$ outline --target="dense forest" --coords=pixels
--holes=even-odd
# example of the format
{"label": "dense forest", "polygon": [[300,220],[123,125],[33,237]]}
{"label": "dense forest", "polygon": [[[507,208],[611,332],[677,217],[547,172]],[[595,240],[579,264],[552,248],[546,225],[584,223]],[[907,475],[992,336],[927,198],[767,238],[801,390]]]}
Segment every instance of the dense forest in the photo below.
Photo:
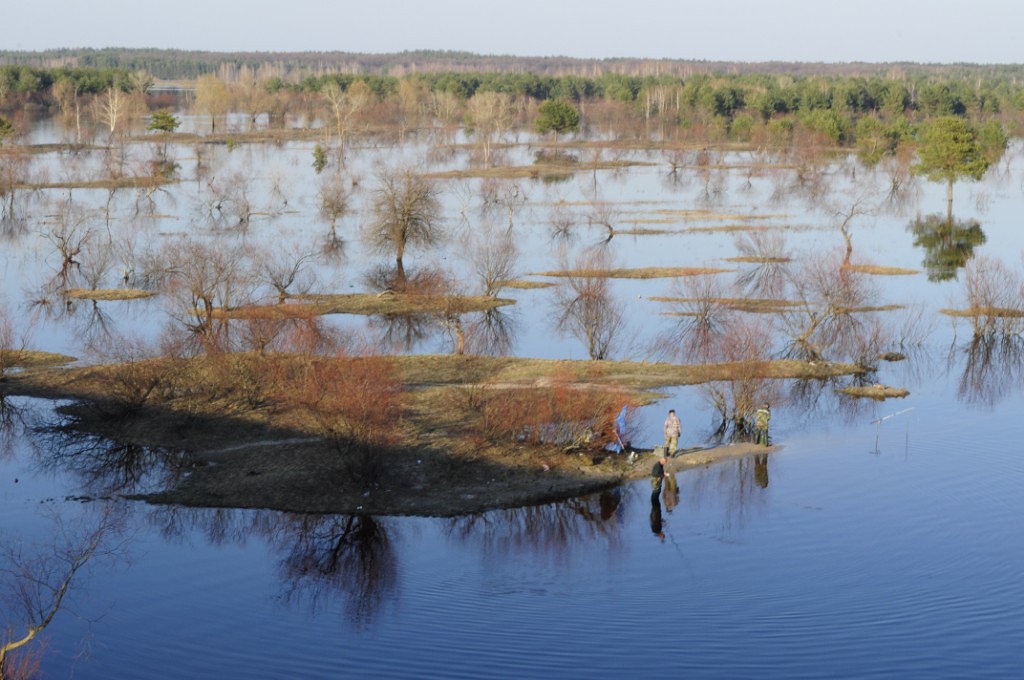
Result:
{"label": "dense forest", "polygon": [[593,77],[609,72],[637,76],[667,76],[686,77],[696,74],[781,74],[797,76],[867,77],[903,74],[947,78],[1020,79],[1024,74],[1024,65],[886,63],[848,62],[844,63],[806,62],[731,62],[694,60],[625,58],[587,59],[553,56],[482,55],[455,51],[420,50],[386,54],[374,54],[341,52],[217,52],[138,48],[64,48],[36,52],[0,50],[0,65],[25,65],[39,68],[78,67],[106,69],[145,70],[162,79],[191,79],[207,73],[217,73],[223,68],[278,69],[282,77],[339,72],[368,75],[405,75],[410,73],[447,71],[524,72],[555,76],[575,75]]}
{"label": "dense forest", "polygon": [[[777,146],[794,142],[857,148],[867,160],[892,152],[913,138],[918,124],[933,117],[954,116],[970,122],[983,145],[1003,148],[1006,136],[1024,135],[1024,65],[817,63],[736,63],[664,60],[491,56],[454,52],[423,51],[373,55],[338,52],[280,53],[224,53],[112,48],[108,49],[65,49],[36,52],[0,51],[0,114],[18,125],[19,117],[57,113],[91,117],[113,131],[121,119],[139,121],[148,111],[185,106],[208,116],[211,132],[219,132],[216,121],[230,111],[247,114],[252,127],[279,128],[333,123],[339,139],[383,126],[401,129],[430,125],[509,129],[532,124],[541,103],[552,100],[570,103],[581,113],[583,132],[614,130],[615,136],[661,142],[732,143]],[[170,97],[168,91],[184,92],[184,99]],[[293,122],[298,110],[304,123]]]}

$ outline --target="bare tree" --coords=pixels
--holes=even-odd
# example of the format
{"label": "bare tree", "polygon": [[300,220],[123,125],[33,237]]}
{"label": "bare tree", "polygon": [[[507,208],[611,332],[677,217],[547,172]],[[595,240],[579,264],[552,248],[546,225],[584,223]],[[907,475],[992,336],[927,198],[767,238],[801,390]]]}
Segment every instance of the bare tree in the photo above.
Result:
{"label": "bare tree", "polygon": [[[3,143],[5,135],[0,134],[0,219],[6,224],[16,221],[16,196],[26,183],[30,174],[31,161],[29,154],[16,148],[5,147]],[[11,135],[15,134],[12,127]]]}
{"label": "bare tree", "polygon": [[373,92],[363,80],[357,80],[344,89],[336,82],[329,82],[322,88],[321,93],[324,98],[329,104],[339,142],[339,151],[343,163],[345,156],[344,151],[352,125],[358,114],[368,106],[374,96]]}
{"label": "bare tree", "polygon": [[590,208],[587,214],[588,222],[593,225],[597,225],[605,228],[608,232],[606,241],[610,241],[614,236],[616,232],[615,226],[619,218],[619,212],[615,205],[606,201],[600,200],[595,200],[590,204]]}
{"label": "bare tree", "polygon": [[41,235],[53,245],[59,257],[60,263],[55,280],[55,285],[61,292],[70,286],[73,272],[80,269],[80,255],[94,233],[91,224],[91,216],[76,205],[66,201],[59,206],[55,221],[49,230]]}
{"label": "bare tree", "polygon": [[461,100],[453,92],[445,90],[431,92],[430,108],[433,115],[440,123],[445,133],[445,140],[449,141],[461,108]]}
{"label": "bare tree", "polygon": [[229,227],[247,228],[256,210],[250,197],[251,178],[241,172],[236,172],[222,178],[211,179],[207,184],[208,192],[205,196],[203,207],[207,214],[219,224]]}
{"label": "bare tree", "polygon": [[876,192],[874,188],[864,185],[863,180],[854,193],[845,197],[840,197],[832,201],[828,208],[844,239],[845,245],[845,256],[843,260],[843,266],[849,266],[853,250],[852,237],[852,227],[854,222],[860,218],[873,215],[877,206]]}
{"label": "bare tree", "polygon": [[136,70],[129,74],[128,79],[128,84],[131,91],[138,95],[145,95],[154,86],[154,78],[152,74],[145,70]]}
{"label": "bare tree", "polygon": [[86,286],[93,290],[100,288],[106,276],[114,266],[116,258],[114,243],[109,237],[98,236],[87,241],[79,269]]}
{"label": "bare tree", "polygon": [[736,314],[726,303],[727,294],[716,274],[702,274],[697,276],[678,278],[673,283],[674,298],[671,305],[671,313],[677,320],[669,331],[660,335],[657,342],[659,352],[676,361],[682,360],[701,363],[706,363],[718,360],[717,352]]}
{"label": "bare tree", "polygon": [[324,178],[319,191],[320,206],[320,215],[329,222],[330,226],[325,249],[329,252],[335,252],[341,250],[343,243],[337,234],[337,224],[349,211],[352,197],[351,190],[344,177],[339,174],[334,173]]}
{"label": "bare tree", "polygon": [[115,558],[120,547],[113,543],[114,537],[121,531],[123,522],[108,505],[97,519],[86,515],[73,522],[54,514],[54,531],[49,533],[54,539],[34,544],[7,536],[0,542],[0,578],[3,582],[6,599],[5,609],[12,622],[20,618],[20,626],[12,623],[4,633],[0,647],[0,678],[13,677],[14,653],[33,642],[67,603],[72,584],[89,562],[100,557]]}
{"label": "bare tree", "polygon": [[23,355],[23,351],[29,346],[29,329],[18,329],[15,325],[14,313],[5,305],[0,305],[0,381],[7,370],[16,366]]}
{"label": "bare tree", "polygon": [[164,287],[174,306],[172,314],[207,352],[228,348],[228,319],[225,312],[248,301],[250,280],[246,254],[224,248],[216,243],[204,243],[188,240],[169,243],[151,257],[150,272],[158,272],[164,282]]}
{"label": "bare tree", "polygon": [[758,407],[766,401],[775,402],[780,390],[778,381],[767,377],[763,369],[770,357],[770,349],[772,345],[772,331],[770,322],[760,317],[744,314],[734,314],[727,321],[719,342],[713,349],[711,356],[715,361],[731,363],[736,367],[733,380],[705,383],[699,388],[721,417],[715,432],[715,436],[745,439],[753,432],[754,415]]}
{"label": "bare tree", "polygon": [[511,233],[507,230],[498,229],[491,223],[485,222],[480,229],[470,233],[464,256],[481,282],[484,294],[488,296],[496,296],[502,287],[517,276],[516,268],[519,255],[519,250]]}
{"label": "bare tree", "polygon": [[117,132],[125,125],[130,115],[132,104],[131,97],[117,86],[111,86],[104,93],[94,100],[95,113],[96,117],[108,131],[108,139],[112,140]]}
{"label": "bare tree", "polygon": [[624,322],[624,307],[612,297],[607,276],[596,273],[610,268],[609,256],[605,250],[594,249],[577,258],[574,269],[570,270],[556,293],[557,316],[556,325],[561,332],[577,338],[586,345],[589,357],[593,360],[608,359]]}
{"label": "bare tree", "polygon": [[512,126],[513,101],[511,96],[505,93],[489,91],[476,93],[468,102],[468,113],[472,129],[478,141],[481,154],[481,160],[484,165],[491,165],[494,146]]}
{"label": "bare tree", "polygon": [[210,117],[211,135],[216,133],[217,120],[228,111],[230,104],[230,95],[226,83],[214,74],[204,74],[197,79],[195,87],[195,106],[197,111]]}
{"label": "bare tree", "polygon": [[290,295],[289,290],[296,287],[299,292],[308,292],[313,286],[313,275],[308,266],[315,256],[311,253],[303,252],[296,244],[289,248],[276,248],[262,254],[259,258],[259,270],[276,292],[278,304],[283,304]]}
{"label": "bare tree", "polygon": [[394,252],[399,283],[404,279],[403,256],[408,245],[427,247],[434,246],[442,240],[444,233],[442,227],[443,215],[437,187],[432,181],[409,168],[395,170],[381,170],[377,177],[378,185],[372,196],[372,217],[366,234],[370,247],[379,252]]}
{"label": "bare tree", "polygon": [[273,106],[273,96],[267,92],[265,80],[258,77],[256,72],[250,66],[244,65],[240,68],[238,81],[233,88],[234,98],[240,110],[248,115],[249,129],[256,129],[257,121],[261,114],[270,110]]}
{"label": "bare tree", "polygon": [[1024,332],[1024,282],[1018,273],[1009,269],[1000,260],[980,254],[965,264],[962,288],[967,308],[965,313],[970,321],[974,337],[1014,336]]}
{"label": "bare tree", "polygon": [[848,358],[858,362],[870,362],[877,358],[883,340],[879,326],[865,316],[874,311],[878,296],[877,288],[870,282],[865,274],[842,267],[840,258],[834,257],[812,257],[791,272],[790,281],[791,296],[797,304],[785,308],[779,315],[783,327],[790,339],[788,354],[793,357],[815,361],[824,360],[828,355],[836,360]]}
{"label": "bare tree", "polygon": [[555,203],[551,208],[548,222],[551,226],[551,234],[553,239],[559,239],[565,241],[569,240],[573,234],[573,227],[578,223],[578,217],[564,199]]}
{"label": "bare tree", "polygon": [[425,82],[408,78],[404,78],[399,81],[398,90],[399,107],[401,112],[403,135],[405,129],[417,127],[429,112],[431,102],[430,97],[430,91]]}

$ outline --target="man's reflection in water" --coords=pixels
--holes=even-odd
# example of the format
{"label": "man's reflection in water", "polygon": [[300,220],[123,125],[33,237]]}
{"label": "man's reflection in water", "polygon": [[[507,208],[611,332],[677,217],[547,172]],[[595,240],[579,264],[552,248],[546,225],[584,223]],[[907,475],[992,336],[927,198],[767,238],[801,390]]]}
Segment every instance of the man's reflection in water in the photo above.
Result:
{"label": "man's reflection in water", "polygon": [[663,493],[664,495],[665,509],[668,513],[672,513],[673,509],[678,505],[679,499],[679,491],[678,486],[674,472],[670,472],[666,478],[666,484]]}
{"label": "man's reflection in water", "polygon": [[621,492],[618,488],[613,490],[602,492],[599,498],[599,502],[601,517],[602,521],[606,521],[614,515],[621,502]]}
{"label": "man's reflection in water", "polygon": [[660,493],[656,491],[651,494],[651,505],[650,522],[652,533],[662,541],[665,540],[662,511],[660,500]]}
{"label": "man's reflection in water", "polygon": [[754,456],[754,475],[756,484],[761,488],[767,488],[769,484],[768,467],[768,454],[762,454]]}

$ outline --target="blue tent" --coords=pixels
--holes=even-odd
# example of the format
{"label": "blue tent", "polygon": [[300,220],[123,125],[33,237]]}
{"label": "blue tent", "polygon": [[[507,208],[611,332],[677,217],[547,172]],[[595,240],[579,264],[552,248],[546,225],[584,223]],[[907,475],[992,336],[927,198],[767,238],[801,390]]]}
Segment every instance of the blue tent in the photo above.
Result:
{"label": "blue tent", "polygon": [[612,444],[612,449],[617,453],[621,453],[625,447],[624,439],[626,428],[626,418],[628,405],[624,405],[618,415],[614,422],[615,440]]}

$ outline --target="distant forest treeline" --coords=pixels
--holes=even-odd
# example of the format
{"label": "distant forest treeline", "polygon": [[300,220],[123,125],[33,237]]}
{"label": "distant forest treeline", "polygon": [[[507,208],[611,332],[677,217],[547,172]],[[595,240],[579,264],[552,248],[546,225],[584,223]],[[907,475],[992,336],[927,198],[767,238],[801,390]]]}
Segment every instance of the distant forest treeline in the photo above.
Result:
{"label": "distant forest treeline", "polygon": [[273,125],[282,125],[287,111],[317,101],[327,111],[323,118],[334,121],[342,138],[359,118],[380,121],[432,117],[448,125],[458,120],[479,124],[483,117],[496,118],[505,113],[484,112],[483,94],[494,100],[486,104],[527,118],[544,100],[559,99],[574,103],[588,122],[615,121],[646,126],[656,123],[662,140],[689,130],[689,137],[712,141],[756,142],[763,137],[785,139],[806,132],[830,145],[865,145],[873,155],[893,149],[913,135],[916,123],[938,116],[958,116],[970,120],[985,136],[1024,135],[1024,65],[816,63],[739,63],[628,59],[591,60],[560,57],[486,56],[455,52],[425,51],[373,55],[336,52],[280,53],[229,53],[115,48],[107,49],[65,49],[36,52],[0,51],[0,113],[35,108],[67,112],[89,99],[104,97],[105,118],[111,118],[112,91],[148,95],[149,109],[167,104],[152,95],[160,81],[171,81],[193,91],[187,101],[210,116],[212,130],[218,116],[229,110],[246,112],[253,123],[265,113]]}
{"label": "distant forest treeline", "polygon": [[584,76],[593,78],[608,73],[645,77],[651,76],[734,75],[754,74],[837,77],[874,77],[970,78],[1020,80],[1024,74],[1024,64],[923,64],[907,62],[892,63],[750,62],[625,58],[587,59],[553,56],[539,57],[500,55],[484,55],[454,51],[422,50],[385,54],[372,54],[341,52],[221,52],[126,48],[64,48],[36,52],[0,50],[0,65],[24,65],[44,69],[69,67],[104,69],[145,70],[161,80],[193,79],[205,74],[247,68],[256,71],[273,70],[281,79],[292,82],[327,73],[403,76],[415,73],[444,72],[526,72],[544,76]]}

